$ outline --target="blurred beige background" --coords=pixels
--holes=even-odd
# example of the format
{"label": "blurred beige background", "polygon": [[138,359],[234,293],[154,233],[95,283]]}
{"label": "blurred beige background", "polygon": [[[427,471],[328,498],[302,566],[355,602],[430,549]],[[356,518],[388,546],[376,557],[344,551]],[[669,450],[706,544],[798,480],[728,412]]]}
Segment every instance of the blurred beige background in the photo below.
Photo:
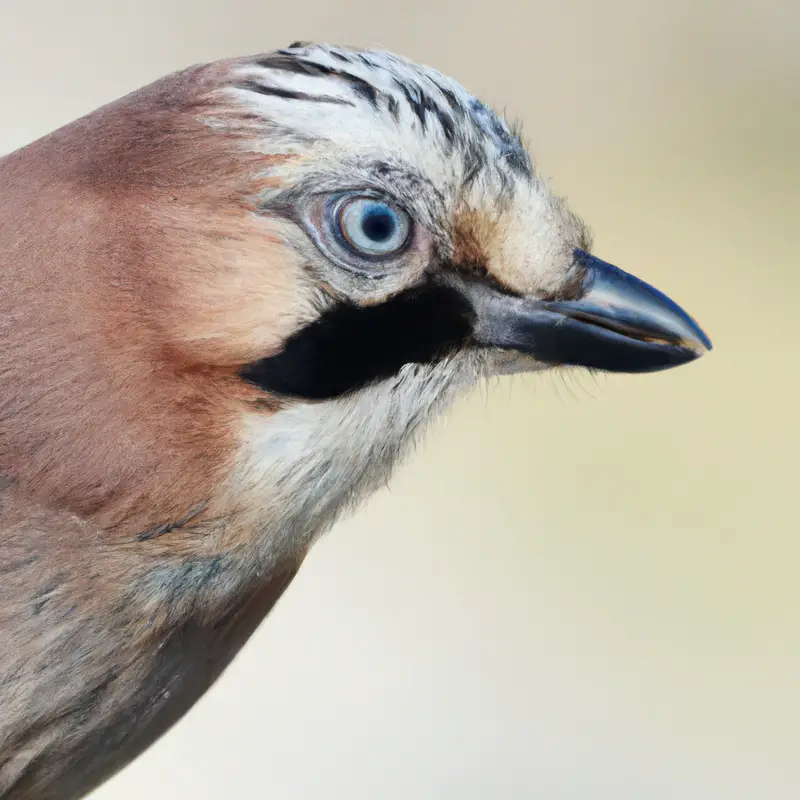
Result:
{"label": "blurred beige background", "polygon": [[652,376],[592,378],[580,375],[504,381],[460,404],[381,495],[319,544],[287,595],[221,681],[165,739],[94,795],[99,800],[176,797],[387,800],[471,798],[779,800],[800,798],[800,529],[796,517],[800,432],[797,367],[800,266],[796,233],[800,211],[800,2],[691,0],[379,1],[373,0],[137,0],[1,0],[0,5],[0,151],[8,151],[131,89],[193,62],[278,48],[298,38],[385,46],[450,73],[485,100],[521,118],[542,168],[596,232],[596,252],[660,286],[696,316],[715,342],[715,353],[688,368]]}

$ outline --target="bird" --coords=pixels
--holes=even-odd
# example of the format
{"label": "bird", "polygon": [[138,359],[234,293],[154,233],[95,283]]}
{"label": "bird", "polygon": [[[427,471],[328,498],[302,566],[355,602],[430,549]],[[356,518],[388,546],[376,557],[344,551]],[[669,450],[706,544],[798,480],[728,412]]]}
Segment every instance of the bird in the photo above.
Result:
{"label": "bird", "polygon": [[219,677],[286,590],[317,539],[390,479],[393,468],[454,399],[490,377],[563,368],[644,374],[690,363],[712,348],[698,322],[658,289],[593,254],[589,228],[541,175],[519,127],[439,71],[383,50],[297,42],[283,49],[189,66],[111,102],[0,159],[0,560],[0,799],[76,800],[105,782],[167,732]]}

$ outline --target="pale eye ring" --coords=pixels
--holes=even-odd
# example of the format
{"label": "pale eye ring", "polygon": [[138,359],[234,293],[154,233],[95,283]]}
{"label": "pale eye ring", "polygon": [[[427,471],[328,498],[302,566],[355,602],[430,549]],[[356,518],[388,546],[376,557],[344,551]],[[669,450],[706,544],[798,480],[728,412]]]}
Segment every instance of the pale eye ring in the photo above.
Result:
{"label": "pale eye ring", "polygon": [[382,199],[372,197],[351,195],[340,198],[333,205],[331,216],[334,230],[338,239],[342,245],[353,253],[363,257],[379,259],[396,256],[403,251],[409,242],[412,225],[411,219],[406,212]]}

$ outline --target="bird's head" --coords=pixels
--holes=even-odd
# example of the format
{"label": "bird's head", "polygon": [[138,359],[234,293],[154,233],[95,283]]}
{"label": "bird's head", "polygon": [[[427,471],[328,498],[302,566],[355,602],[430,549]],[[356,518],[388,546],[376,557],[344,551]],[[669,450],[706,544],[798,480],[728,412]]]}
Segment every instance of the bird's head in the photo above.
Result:
{"label": "bird's head", "polygon": [[[242,368],[239,375],[261,391],[294,404],[332,403],[352,411],[352,436],[358,442],[365,431],[378,448],[412,427],[454,389],[486,375],[570,365],[610,371],[647,372],[690,362],[711,347],[703,331],[676,304],[644,282],[591,255],[588,230],[541,179],[519,135],[496,114],[449,77],[386,53],[299,44],[276,53],[238,63],[231,71],[216,125],[236,127],[244,115],[251,131],[240,145],[264,157],[256,166],[263,182],[250,211],[276,246],[272,259],[260,268],[290,271],[302,301],[281,342]],[[336,414],[339,434],[350,427]]]}
{"label": "bird's head", "polygon": [[[590,254],[588,230],[542,180],[516,131],[451,78],[384,52],[298,44],[263,56],[217,62],[164,80],[82,120],[39,152],[37,165],[50,170],[53,213],[75,227],[83,268],[69,267],[79,276],[90,269],[94,296],[109,331],[142,358],[170,363],[170,369],[214,375],[245,453],[235,471],[253,486],[268,480],[294,496],[309,492],[327,508],[326,491],[352,494],[383,479],[406,438],[442,403],[483,376],[566,365],[609,371],[646,372],[690,362],[711,347],[708,339],[687,314],[657,290]],[[67,246],[62,225],[58,248]]]}
{"label": "bird's head", "polygon": [[268,393],[315,402],[365,391],[414,364],[434,365],[434,369],[492,373],[567,364],[626,373],[657,370],[691,361],[711,346],[702,331],[681,309],[653,288],[591,255],[588,230],[537,174],[521,138],[489,108],[443,74],[385,53],[299,45],[236,66],[224,94],[229,103],[217,122],[244,112],[252,121],[251,137],[243,145],[263,154],[262,185],[251,212],[260,218],[266,235],[282,243],[271,268],[292,271],[312,317],[302,313],[275,351],[246,366],[241,375]]}

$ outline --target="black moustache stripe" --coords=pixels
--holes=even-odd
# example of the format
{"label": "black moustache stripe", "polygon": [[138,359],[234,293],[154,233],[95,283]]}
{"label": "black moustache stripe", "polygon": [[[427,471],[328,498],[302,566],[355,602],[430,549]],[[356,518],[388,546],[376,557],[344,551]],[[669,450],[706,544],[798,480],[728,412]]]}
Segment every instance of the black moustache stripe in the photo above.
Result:
{"label": "black moustache stripe", "polygon": [[401,293],[378,305],[360,306],[348,303],[338,304],[288,339],[282,352],[243,367],[240,373],[243,378],[268,393],[317,400],[339,397],[396,374],[405,365],[411,363],[432,363],[454,352],[468,340],[473,329],[474,311],[464,295],[450,287],[429,283]]}

